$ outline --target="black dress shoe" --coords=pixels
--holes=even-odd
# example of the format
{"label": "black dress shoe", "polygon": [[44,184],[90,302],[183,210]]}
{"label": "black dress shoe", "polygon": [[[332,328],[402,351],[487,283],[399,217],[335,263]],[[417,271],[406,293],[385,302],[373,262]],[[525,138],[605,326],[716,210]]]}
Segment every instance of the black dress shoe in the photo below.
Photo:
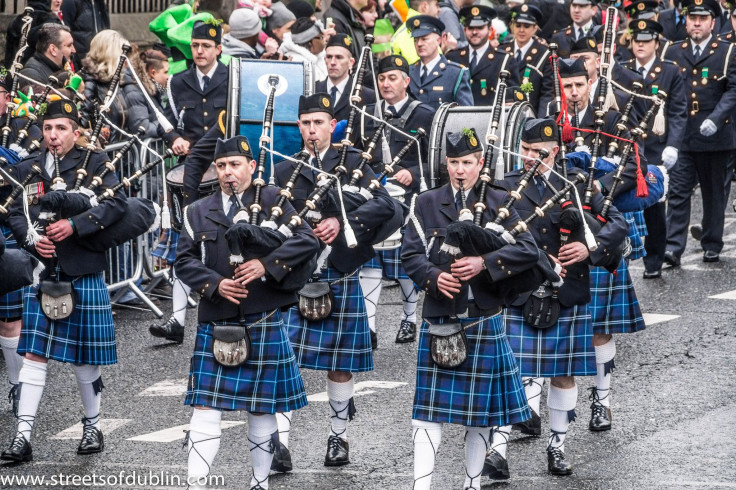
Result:
{"label": "black dress shoe", "polygon": [[12,386],[9,392],[8,397],[9,402],[11,402],[12,406],[12,411],[13,415],[17,417],[18,406],[20,395],[20,385],[11,383]]}
{"label": "black dress shoe", "polygon": [[0,460],[16,462],[25,462],[33,460],[32,450],[29,440],[28,442],[22,434],[18,433],[15,437],[8,449],[4,450],[0,456]]}
{"label": "black dress shoe", "polygon": [[534,436],[541,436],[541,417],[532,409],[531,411],[532,417],[526,421],[515,424],[512,425],[512,428],[518,430],[524,434]]}
{"label": "black dress shoe", "polygon": [[718,262],[719,260],[719,253],[712,251],[705,251],[703,255],[703,262]]}
{"label": "black dress shoe", "polygon": [[378,345],[378,339],[376,331],[370,330],[370,334],[372,350],[376,350]]}
{"label": "black dress shoe", "polygon": [[287,447],[282,443],[278,442],[274,449],[274,453],[271,466],[271,470],[278,472],[284,473],[292,471],[293,467],[290,453]]}
{"label": "black dress shoe", "polygon": [[690,231],[692,238],[698,241],[702,240],[703,230],[701,225],[693,225],[690,227]]}
{"label": "black dress shoe", "polygon": [[77,454],[82,455],[97,453],[104,451],[104,438],[102,432],[92,425],[85,425],[84,428],[82,438],[77,449]]}
{"label": "black dress shoe", "polygon": [[184,326],[182,325],[172,316],[167,322],[161,325],[153,325],[148,329],[152,336],[169,340],[182,345],[184,338]]}
{"label": "black dress shoe", "polygon": [[482,471],[482,475],[486,475],[490,477],[491,480],[508,480],[510,477],[507,460],[494,449],[489,449],[484,460],[484,466]]}
{"label": "black dress shoe", "polygon": [[661,269],[657,269],[659,270],[652,271],[646,270],[643,274],[643,278],[646,279],[653,279],[660,278],[661,276]]}
{"label": "black dress shoe", "polygon": [[399,329],[397,333],[395,343],[407,343],[415,341],[416,328],[416,324],[412,322],[406,320],[402,320]]}
{"label": "black dress shoe", "polygon": [[606,431],[611,429],[612,425],[612,413],[609,407],[602,405],[599,401],[594,401],[591,405],[591,418],[589,424],[589,430],[598,432],[599,431]]}
{"label": "black dress shoe", "polygon": [[675,256],[674,252],[670,251],[666,251],[664,254],[663,261],[667,264],[672,267],[676,267],[680,266],[680,258],[676,256]]}
{"label": "black dress shoe", "polygon": [[564,451],[558,448],[547,447],[548,471],[554,475],[563,476],[567,476],[573,474],[573,467],[566,459]]}
{"label": "black dress shoe", "polygon": [[324,464],[326,466],[341,466],[349,464],[349,446],[348,442],[337,436],[331,435],[328,440],[328,446]]}

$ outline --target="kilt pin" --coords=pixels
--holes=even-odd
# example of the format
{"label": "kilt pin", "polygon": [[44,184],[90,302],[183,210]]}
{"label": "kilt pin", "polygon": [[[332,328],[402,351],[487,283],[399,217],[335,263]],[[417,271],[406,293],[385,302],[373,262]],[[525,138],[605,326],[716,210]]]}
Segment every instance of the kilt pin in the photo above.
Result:
{"label": "kilt pin", "polygon": [[37,288],[28,287],[24,293],[23,326],[18,347],[18,354],[32,353],[53,360],[81,365],[108,365],[117,363],[115,332],[109,295],[104,279],[104,273],[100,272],[78,276],[69,276],[59,271],[60,280],[72,282],[77,303],[71,316],[63,320],[50,320],[43,314],[37,294]]}
{"label": "kilt pin", "polygon": [[[468,356],[464,363],[453,369],[441,368],[433,362],[430,352],[430,336],[426,319],[422,324],[419,338],[415,395],[413,405],[412,418],[431,422],[460,424],[465,426],[484,427],[508,425],[524,421],[531,417],[514,353],[505,334],[501,314],[464,320],[464,324],[480,320],[480,324],[467,328]],[[431,323],[445,323],[447,318],[436,318]]]}
{"label": "kilt pin", "polygon": [[202,323],[198,325],[194,350],[191,360],[188,386],[185,404],[195,406],[201,405],[224,410],[244,410],[254,413],[272,413],[296,410],[308,405],[303,382],[281,316],[281,312],[277,310],[269,319],[268,312],[245,315],[245,322],[250,325],[260,322],[249,329],[252,342],[252,356],[241,366],[229,367],[218,364],[213,356],[213,323]]}
{"label": "kilt pin", "polygon": [[332,268],[328,267],[322,270],[318,281],[329,282],[335,298],[334,311],[322,321],[309,321],[301,316],[296,305],[287,310],[285,322],[291,344],[296,355],[296,359],[300,368],[319,370],[353,372],[373,371],[373,359],[369,328],[364,298],[357,273],[343,274]]}

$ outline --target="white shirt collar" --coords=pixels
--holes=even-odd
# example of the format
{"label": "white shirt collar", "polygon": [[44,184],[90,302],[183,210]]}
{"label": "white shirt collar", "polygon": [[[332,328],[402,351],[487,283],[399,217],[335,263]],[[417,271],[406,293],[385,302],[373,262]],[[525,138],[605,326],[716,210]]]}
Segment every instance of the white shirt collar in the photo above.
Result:
{"label": "white shirt collar", "polygon": [[573,24],[573,25],[575,32],[576,36],[577,34],[578,29],[582,29],[583,35],[587,35],[589,33],[593,26],[593,22],[591,19],[590,21],[582,26],[580,26]]}
{"label": "white shirt collar", "polygon": [[389,105],[393,105],[393,106],[398,114],[404,106],[408,101],[409,98],[407,93],[403,99],[394,104],[389,104],[386,100],[384,109],[387,109]]}
{"label": "white shirt collar", "polygon": [[491,43],[487,42],[484,45],[477,49],[475,49],[471,47],[469,47],[470,51],[470,59],[472,58],[472,54],[475,50],[476,54],[478,63],[481,59],[486,53]]}
{"label": "white shirt collar", "polygon": [[652,58],[649,62],[644,65],[641,65],[637,59],[636,64],[636,71],[639,72],[639,68],[643,66],[644,66],[645,70],[644,75],[647,75],[650,71],[656,59],[656,55],[652,57]]}
{"label": "white shirt collar", "polygon": [[327,93],[331,95],[331,91],[333,87],[336,87],[337,89],[336,101],[340,99],[345,90],[349,80],[350,80],[350,76],[346,76],[343,80],[336,85],[328,77],[326,87],[327,85]]}
{"label": "white shirt collar", "polygon": [[525,46],[521,47],[520,48],[515,40],[514,43],[514,48],[513,53],[510,54],[514,57],[515,57],[518,50],[520,49],[521,51],[522,59],[523,59],[533,43],[533,39],[530,39],[526,44]]}
{"label": "white shirt collar", "polygon": [[711,35],[706,39],[704,40],[700,43],[692,43],[692,49],[693,55],[695,52],[695,46],[700,46],[701,56],[705,53],[707,46],[710,41],[712,37],[712,35]]}
{"label": "white shirt collar", "polygon": [[[222,200],[224,213],[227,215],[230,210],[230,206],[233,204],[229,201],[231,196],[225,193],[226,192],[221,192],[221,196]],[[242,203],[242,201],[243,193],[238,193],[237,196],[238,200]]]}
{"label": "white shirt collar", "polygon": [[422,63],[422,67],[426,67],[427,72],[428,76],[434,69],[439,62],[441,58],[439,52],[438,52],[435,58],[432,60],[427,64],[426,65]]}
{"label": "white shirt collar", "polygon": [[217,62],[216,62],[208,73],[204,74],[202,73],[198,67],[195,70],[200,87],[204,86],[203,85],[203,77],[207,75],[210,79],[210,83],[217,68]]}

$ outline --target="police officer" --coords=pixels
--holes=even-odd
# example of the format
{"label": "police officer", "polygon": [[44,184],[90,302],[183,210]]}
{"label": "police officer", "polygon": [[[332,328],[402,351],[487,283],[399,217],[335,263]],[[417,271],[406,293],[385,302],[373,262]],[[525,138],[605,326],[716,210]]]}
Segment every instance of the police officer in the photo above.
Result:
{"label": "police officer", "polygon": [[[318,241],[307,224],[300,224],[283,243],[265,256],[234,266],[228,260],[231,254],[225,234],[232,224],[232,219],[241,206],[247,207],[254,202],[255,192],[251,177],[256,167],[247,137],[237,136],[226,140],[218,139],[214,155],[220,190],[186,208],[186,220],[178,247],[176,265],[179,277],[202,295],[198,313],[198,326],[185,403],[194,407],[188,434],[188,481],[204,481],[209,473],[220,444],[222,410],[243,410],[248,412],[248,440],[253,471],[250,489],[267,488],[273,453],[270,442],[277,429],[275,413],[299,409],[307,404],[303,382],[283,324],[281,309],[296,301],[296,293],[280,290],[272,280],[281,280],[295,267],[313,257],[319,250]],[[252,346],[250,357],[242,364],[221,364],[213,351],[218,328],[229,324],[246,324]],[[276,187],[268,186],[261,190],[260,222],[265,220],[280,196]],[[296,212],[287,201],[276,223],[285,225]]]}
{"label": "police officer", "polygon": [[[25,357],[19,376],[21,391],[18,407],[17,433],[10,446],[0,456],[2,460],[20,462],[33,460],[30,439],[38,408],[45,385],[49,359],[73,364],[84,408],[83,435],[77,450],[78,455],[96,453],[104,449],[103,435],[99,428],[101,391],[103,387],[100,371],[100,365],[116,364],[117,360],[113,319],[109,296],[104,279],[106,253],[89,251],[83,246],[93,235],[121,219],[126,209],[126,196],[121,190],[88,211],[47,224],[40,240],[25,247],[45,261],[47,281],[59,284],[70,282],[76,301],[71,316],[63,319],[50,319],[42,309],[36,288],[29,288],[24,294],[23,325],[17,352]],[[45,170],[31,180],[31,187],[50,190],[53,178],[61,178],[69,189],[77,177],[76,169],[83,162],[84,150],[75,146],[80,134],[77,108],[69,101],[59,100],[48,104],[42,125],[45,149],[16,166],[18,180],[24,180],[35,164]],[[8,222],[18,242],[25,242],[29,230],[21,201],[15,201]],[[105,154],[93,153],[86,169],[89,175],[98,175],[106,162]],[[117,184],[117,178],[113,171],[105,175],[100,191]],[[31,221],[38,221],[41,207],[34,203],[30,207]],[[59,158],[58,173],[51,153],[55,150]]]}
{"label": "police officer", "polygon": [[[666,127],[664,135],[655,135],[650,128],[644,136],[644,153],[649,163],[662,165],[670,170],[675,166],[684,137],[684,132],[687,120],[686,95],[685,85],[676,65],[668,60],[661,60],[658,56],[662,26],[655,21],[642,19],[629,22],[629,28],[632,32],[631,49],[634,59],[622,64],[622,67],[632,70],[642,76],[645,87],[644,94],[653,95],[661,90],[666,93]],[[645,266],[643,277],[647,279],[659,278],[666,248],[666,204],[661,201],[643,211],[648,233],[645,243],[646,254],[643,259]]]}
{"label": "police officer", "polygon": [[440,40],[445,27],[443,23],[436,18],[426,15],[419,15],[410,19],[407,25],[413,37],[419,60],[410,67],[410,90],[417,99],[436,109],[443,103],[450,102],[456,102],[460,105],[473,105],[473,97],[469,81],[469,74],[467,69],[454,62],[448,61],[446,57],[439,52]]}
{"label": "police officer", "polygon": [[[557,205],[543,216],[532,221],[529,228],[539,248],[563,268],[564,283],[556,288],[555,295],[559,302],[559,315],[557,321],[547,329],[535,328],[526,317],[523,306],[529,295],[523,295],[505,311],[505,325],[511,346],[519,364],[522,376],[536,378],[552,377],[547,400],[549,409],[550,431],[547,449],[548,471],[556,475],[571,475],[573,470],[565,455],[565,437],[572,414],[577,404],[578,392],[575,376],[590,376],[596,373],[596,360],[592,340],[593,332],[588,304],[591,298],[589,284],[589,266],[607,258],[626,236],[627,224],[619,212],[612,207],[606,224],[597,236],[598,248],[590,253],[585,244],[575,239],[575,234],[563,246],[560,235],[561,206]],[[549,156],[544,158],[531,183],[523,191],[514,206],[522,219],[533,214],[537,208],[555,193],[550,187],[559,190],[564,186],[563,180],[551,171],[559,149],[556,122],[551,119],[532,119],[526,122],[522,135],[521,152],[525,155],[524,168],[507,174],[502,184],[507,190],[516,190],[523,174],[531,168],[541,149],[549,150]],[[486,460],[486,470],[492,479],[509,479],[506,452],[510,427],[500,427],[494,431],[492,447]],[[540,381],[526,384],[526,394],[533,412],[532,424],[541,434],[541,421],[538,416],[542,385]],[[602,196],[595,193],[591,204],[594,211],[602,207]],[[570,178],[578,171],[570,169]]]}
{"label": "police officer", "polygon": [[[472,209],[480,199],[479,175],[483,167],[482,148],[474,128],[446,135],[446,155],[449,183],[419,195],[403,241],[402,259],[409,276],[425,290],[418,354],[416,385],[412,417],[414,452],[414,490],[429,489],[444,422],[465,426],[466,477],[463,488],[479,490],[491,426],[508,425],[525,420],[530,417],[516,363],[505,335],[500,312],[505,301],[493,289],[497,281],[512,279],[536,263],[537,251],[529,233],[525,232],[516,237],[516,242],[482,254],[455,259],[441,250],[448,226],[457,220],[462,208]],[[467,337],[467,360],[453,368],[437,365],[430,352],[431,327],[459,321]],[[502,190],[490,186],[482,202],[486,205],[480,226],[494,221],[506,195]],[[501,225],[507,228],[519,220],[517,213],[513,210]]]}
{"label": "police officer", "polygon": [[570,51],[573,43],[577,40],[589,34],[595,24],[595,18],[597,0],[571,0],[569,5],[570,15],[573,23],[565,28],[555,31],[548,41],[558,44],[558,55],[563,58],[569,57]]}
{"label": "police officer", "polygon": [[713,31],[716,16],[721,10],[716,0],[692,0],[685,6],[687,10],[686,25],[688,38],[676,44],[670,43],[664,48],[662,56],[678,65],[689,92],[687,100],[688,119],[684,135],[688,135],[681,146],[677,164],[670,173],[669,205],[667,212],[667,248],[663,261],[674,267],[679,266],[681,256],[685,250],[691,205],[690,197],[696,183],[700,183],[703,206],[702,233],[703,262],[717,262],[723,245],[723,231],[727,196],[724,184],[731,177],[736,146],[736,129],[732,114],[736,105],[736,65],[733,61],[733,44],[716,40]]}
{"label": "police officer", "polygon": [[[405,343],[414,341],[416,328],[416,309],[418,292],[413,282],[405,273],[400,258],[400,247],[394,249],[378,251],[375,257],[365,264],[360,273],[361,286],[365,295],[372,338],[376,346],[375,321],[376,308],[380,295],[382,277],[398,281],[401,289],[403,308],[403,314],[396,337],[396,343]],[[409,65],[403,57],[392,55],[379,61],[377,72],[378,89],[383,100],[380,109],[382,114],[391,114],[390,124],[401,129],[405,132],[416,135],[419,127],[429,134],[434,111],[431,107],[420,102],[407,93],[409,82]],[[389,182],[392,188],[401,193],[400,200],[408,205],[415,194],[419,192],[421,179],[419,161],[420,152],[413,146],[398,165]],[[396,131],[385,130],[383,138],[374,155],[373,168],[376,173],[382,172],[385,165],[391,163],[392,159],[407,143],[410,139]],[[428,153],[428,138],[420,139],[421,154],[425,171]],[[376,123],[368,118],[365,125],[364,137],[369,137],[375,131]],[[375,106],[367,106],[367,111],[378,116],[379,112]]]}
{"label": "police officer", "polygon": [[497,51],[490,45],[489,36],[491,22],[496,16],[496,11],[490,7],[482,6],[463,7],[460,12],[465,28],[465,33],[468,40],[468,47],[448,53],[448,59],[465,67],[469,67],[470,79],[473,97],[474,105],[493,105],[499,73],[503,67],[510,73],[509,84],[517,85],[519,81],[515,59],[509,55]]}
{"label": "police officer", "polygon": [[517,76],[525,90],[529,101],[538,115],[540,111],[540,100],[543,95],[552,93],[553,89],[552,67],[549,61],[549,50],[536,36],[539,26],[543,19],[541,10],[534,5],[522,4],[510,8],[511,22],[510,28],[513,33],[513,40],[504,43],[499,46],[498,50],[509,54],[514,58]]}
{"label": "police officer", "polygon": [[[654,0],[635,0],[625,9],[627,16],[630,20],[651,20],[656,22],[659,15],[659,2]],[[617,33],[617,45],[614,54],[617,63],[621,63],[631,61],[634,57],[630,47],[632,36],[631,30],[627,28]]]}
{"label": "police officer", "polygon": [[[349,248],[335,193],[330,192],[331,197],[320,200],[308,217],[315,224],[314,233],[325,246],[314,281],[328,283],[334,297],[334,305],[330,314],[321,320],[309,320],[301,314],[298,307],[289,308],[285,321],[291,342],[300,368],[327,371],[327,391],[330,408],[331,426],[324,466],[341,466],[350,463],[347,435],[347,423],[354,415],[354,373],[374,370],[369,328],[364,299],[357,274],[359,267],[375,254],[366,231],[378,228],[395,217],[396,211],[394,202],[384,189],[373,191],[373,197],[350,211],[348,219],[358,239],[356,248]],[[340,160],[340,152],[329,143],[336,124],[331,98],[325,93],[317,93],[308,97],[300,97],[298,123],[305,149],[311,156],[311,165],[333,174]],[[306,201],[317,185],[317,172],[310,168],[302,168],[295,181],[292,192],[292,204],[297,211],[304,209]],[[292,467],[287,447],[290,427],[290,412],[278,415],[280,443],[274,463],[274,470],[287,471]],[[287,161],[275,165],[275,177],[277,185],[284,186],[293,174],[297,164]],[[342,185],[347,183],[360,158],[356,150],[347,150],[346,167],[349,175],[341,177]],[[375,175],[366,165],[358,185],[366,188]]]}

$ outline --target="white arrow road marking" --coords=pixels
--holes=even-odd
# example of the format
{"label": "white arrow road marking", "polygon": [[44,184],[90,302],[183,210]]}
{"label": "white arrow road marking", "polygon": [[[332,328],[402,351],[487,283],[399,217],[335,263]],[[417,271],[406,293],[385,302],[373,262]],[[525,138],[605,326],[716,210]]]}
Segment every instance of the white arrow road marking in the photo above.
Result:
{"label": "white arrow road marking", "polygon": [[138,396],[180,396],[186,393],[188,380],[186,377],[182,379],[167,379],[152,385],[139,393]]}
{"label": "white arrow road marking", "polygon": [[[80,422],[62,431],[51,437],[51,439],[81,439],[83,432],[83,424]],[[108,419],[104,418],[99,421],[100,429],[105,435],[128,423],[134,419]]]}
{"label": "white arrow road marking", "polygon": [[649,326],[659,323],[666,322],[680,317],[680,315],[655,314],[651,313],[644,313],[643,318],[646,325]]}
{"label": "white arrow road marking", "polygon": [[[404,382],[384,381],[363,381],[355,384],[355,397],[370,394],[376,391],[367,389],[370,388],[392,389],[409,384]],[[308,402],[328,402],[328,397],[326,391],[307,396]]]}
{"label": "white arrow road marking", "polygon": [[[136,441],[169,443],[178,440],[183,440],[186,435],[184,431],[189,429],[189,424],[175,426],[167,429],[129,438],[126,440]],[[245,421],[221,421],[221,428],[226,429],[245,424]]]}
{"label": "white arrow road marking", "polygon": [[711,296],[708,297],[712,299],[717,299],[732,300],[736,299],[736,290],[732,290],[734,291],[730,291],[723,293]]}

